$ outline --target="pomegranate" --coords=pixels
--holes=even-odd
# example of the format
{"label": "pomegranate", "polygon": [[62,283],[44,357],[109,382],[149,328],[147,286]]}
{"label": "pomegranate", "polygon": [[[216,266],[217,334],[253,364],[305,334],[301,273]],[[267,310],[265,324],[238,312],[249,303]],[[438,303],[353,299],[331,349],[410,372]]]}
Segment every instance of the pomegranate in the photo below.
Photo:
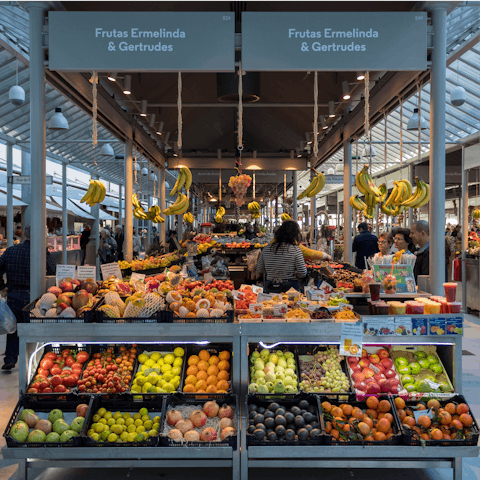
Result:
{"label": "pomegranate", "polygon": [[236,430],[232,427],[227,427],[221,430],[221,432],[220,439],[223,440],[226,438],[230,436],[235,436],[236,434]]}
{"label": "pomegranate", "polygon": [[215,441],[217,437],[217,433],[214,428],[209,427],[205,427],[202,431],[200,435],[200,439],[201,441],[210,442]]}
{"label": "pomegranate", "polygon": [[75,294],[72,300],[72,307],[76,310],[77,310],[83,307],[88,304],[89,300],[89,295],[87,291],[82,289],[75,293]]}
{"label": "pomegranate", "polygon": [[183,417],[180,411],[176,410],[170,410],[167,414],[167,421],[168,425],[173,426],[175,426],[177,422],[183,419]]}
{"label": "pomegranate", "polygon": [[199,410],[196,410],[191,413],[190,418],[191,421],[196,428],[200,428],[204,426],[205,426],[207,420],[207,416],[203,411]]}
{"label": "pomegranate", "polygon": [[198,432],[194,430],[190,430],[185,433],[184,438],[187,441],[191,442],[198,441],[200,440],[200,436]]}
{"label": "pomegranate", "polygon": [[233,427],[233,422],[230,418],[226,417],[225,417],[221,419],[220,424],[220,429],[222,430],[228,427]]}
{"label": "pomegranate", "polygon": [[179,442],[183,440],[183,437],[182,432],[177,429],[173,429],[168,433],[168,437],[174,440],[175,441]]}
{"label": "pomegranate", "polygon": [[181,419],[183,420],[179,420],[175,425],[176,429],[180,430],[183,433],[181,434],[185,434],[188,431],[193,429],[193,423],[188,419]]}
{"label": "pomegranate", "polygon": [[206,415],[211,418],[216,417],[219,411],[219,406],[214,399],[205,403],[203,407],[203,410]]}
{"label": "pomegranate", "polygon": [[219,418],[233,418],[234,412],[233,408],[232,407],[227,405],[223,405],[220,409],[218,414]]}

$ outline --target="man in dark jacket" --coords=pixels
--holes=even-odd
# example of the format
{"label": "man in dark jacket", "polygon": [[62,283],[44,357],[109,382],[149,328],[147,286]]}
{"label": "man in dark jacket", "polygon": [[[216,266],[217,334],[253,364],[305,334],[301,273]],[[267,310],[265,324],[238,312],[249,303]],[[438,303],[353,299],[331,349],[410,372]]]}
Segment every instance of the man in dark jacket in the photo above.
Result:
{"label": "man in dark jacket", "polygon": [[124,259],[123,252],[124,234],[122,228],[118,225],[115,230],[115,236],[114,238],[117,244],[117,260],[121,261]]}
{"label": "man in dark jacket", "polygon": [[414,253],[417,257],[414,268],[414,275],[416,282],[419,275],[429,275],[429,226],[428,222],[422,220],[413,224],[410,231],[411,238],[414,244],[418,245],[419,249]]}
{"label": "man in dark jacket", "polygon": [[378,238],[374,235],[369,232],[367,223],[363,222],[357,226],[359,233],[354,239],[352,248],[352,252],[356,252],[355,266],[362,270],[366,268],[365,259],[372,256],[379,251],[378,244]]}
{"label": "man in dark jacket", "polygon": [[91,230],[89,226],[86,226],[80,237],[81,258],[81,266],[83,266],[85,262],[86,256],[86,247],[89,241],[91,233]]}

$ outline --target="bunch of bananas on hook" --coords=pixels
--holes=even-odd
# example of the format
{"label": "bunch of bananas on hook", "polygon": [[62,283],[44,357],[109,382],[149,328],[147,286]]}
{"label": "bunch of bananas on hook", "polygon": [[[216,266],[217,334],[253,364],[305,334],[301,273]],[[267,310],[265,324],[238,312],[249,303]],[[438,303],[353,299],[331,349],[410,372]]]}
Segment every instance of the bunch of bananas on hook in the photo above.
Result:
{"label": "bunch of bananas on hook", "polygon": [[81,203],[85,203],[91,207],[102,202],[106,195],[106,189],[103,183],[97,180],[90,180],[89,188],[86,193],[80,201]]}
{"label": "bunch of bananas on hook", "polygon": [[325,175],[322,173],[318,173],[312,180],[308,187],[299,195],[297,196],[297,200],[300,200],[306,197],[310,198],[314,196],[320,192],[324,188],[326,181]]}
{"label": "bunch of bananas on hook", "polygon": [[222,206],[220,206],[217,211],[216,213],[215,220],[216,223],[222,223],[223,221],[223,217],[225,214],[225,208]]}
{"label": "bunch of bananas on hook", "polygon": [[[179,174],[177,180],[171,192],[170,191],[170,196],[177,194],[177,198],[174,204],[163,211],[163,215],[182,215],[188,210],[189,206],[189,202],[188,193],[192,183],[192,173],[188,167],[180,167]],[[187,195],[181,193],[182,188],[185,188]]]}
{"label": "bunch of bananas on hook", "polygon": [[158,205],[152,205],[147,212],[145,212],[138,199],[136,194],[132,194],[133,215],[135,219],[144,220],[149,220],[155,223],[163,223],[166,221],[160,216],[161,210]]}
{"label": "bunch of bananas on hook", "polygon": [[248,204],[248,209],[252,214],[252,218],[255,219],[256,219],[260,218],[260,206],[258,202],[254,201]]}

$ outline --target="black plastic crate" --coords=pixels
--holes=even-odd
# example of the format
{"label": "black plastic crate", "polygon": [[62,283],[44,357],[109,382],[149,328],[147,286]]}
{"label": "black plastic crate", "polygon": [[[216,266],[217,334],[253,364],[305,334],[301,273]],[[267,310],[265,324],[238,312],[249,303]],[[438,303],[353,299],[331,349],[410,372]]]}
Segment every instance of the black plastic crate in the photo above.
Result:
{"label": "black plastic crate", "polygon": [[[52,409],[59,409],[68,414],[69,424],[76,416],[76,406],[85,403],[89,405],[86,417],[88,417],[92,404],[92,399],[87,399],[86,403],[80,399],[76,401],[58,403],[56,400],[50,401],[45,400],[39,401],[29,398],[28,396],[22,395],[17,403],[3,435],[6,440],[7,446],[11,448],[37,448],[68,447],[77,447],[83,445],[83,438],[80,432],[77,437],[72,438],[66,442],[30,443],[20,442],[10,437],[10,432],[18,417],[23,409],[32,409],[41,418],[48,419],[48,415]],[[87,420],[85,419],[84,425]]]}
{"label": "black plastic crate", "polygon": [[[145,345],[141,344],[137,349],[137,355],[135,367],[133,371],[132,380],[130,387],[131,390],[135,376],[141,367],[138,357],[145,352],[158,352],[162,353],[162,359],[166,353],[173,353],[175,348],[180,347],[184,349],[183,361],[180,374],[180,383],[177,392],[180,392],[183,387],[185,376],[186,366],[188,358],[187,355],[187,349],[185,344],[180,345],[170,344],[165,345],[159,344]],[[166,393],[137,393],[130,390],[129,393],[134,399],[148,399],[160,395],[170,395],[176,392]]]}
{"label": "black plastic crate", "polygon": [[[472,435],[465,439],[425,440],[421,440],[418,433],[409,428],[405,425],[401,424],[403,435],[404,445],[421,446],[423,443],[427,446],[477,446],[480,432],[478,424],[469,405],[470,410],[469,414],[472,416],[473,422],[472,426],[470,428]],[[447,399],[437,399],[443,408],[448,403],[453,403],[458,404],[463,403],[468,404],[463,396],[459,395],[455,395],[453,398]],[[406,401],[406,408],[414,406],[421,402],[418,401]]]}
{"label": "black plastic crate", "polygon": [[[344,400],[350,399],[354,400],[355,392],[351,380],[346,359],[344,358],[340,363],[342,371],[346,376],[348,381],[349,387],[348,391],[344,393],[337,392],[333,393],[319,392],[307,392],[303,389],[300,391],[304,391],[307,393],[330,396],[334,399],[338,396],[342,396]],[[319,352],[323,352],[327,350],[327,346],[323,345],[308,345],[302,344],[296,346],[297,363],[299,368],[299,385],[302,380],[300,366],[301,368],[301,361],[300,356],[305,355],[314,355]]]}
{"label": "black plastic crate", "polygon": [[35,307],[36,304],[41,297],[38,297],[37,299],[29,304],[23,308],[23,318],[21,323],[38,323],[49,324],[53,323],[55,324],[59,324],[86,323],[93,323],[96,319],[97,309],[103,302],[103,298],[98,298],[97,302],[94,305],[91,310],[83,312],[79,317],[71,318],[47,317],[35,317],[31,312]]}
{"label": "black plastic crate", "polygon": [[[28,390],[35,381],[35,373],[27,388],[25,395],[32,399],[39,401],[50,400],[60,401],[65,400],[69,401],[78,399],[75,395],[78,391],[78,386],[72,387],[70,393],[55,392],[49,393],[28,393]],[[76,352],[81,351],[86,351],[89,355],[89,359],[83,365],[80,380],[86,366],[91,358],[91,345],[85,345],[81,348],[77,348],[77,344],[72,345],[64,344],[60,345],[54,344],[56,345],[49,344],[44,347],[44,351],[37,367],[37,372],[41,362],[47,353],[52,352],[59,354],[66,348],[68,348]],[[23,394],[22,388],[21,393]]]}
{"label": "black plastic crate", "polygon": [[87,433],[93,422],[93,417],[98,410],[103,407],[108,411],[126,413],[136,413],[142,408],[147,408],[149,414],[154,413],[161,417],[160,424],[160,429],[163,422],[163,407],[164,397],[158,397],[150,400],[136,401],[134,402],[125,396],[120,396],[114,400],[105,398],[100,396],[93,397],[81,434],[84,446],[91,447],[103,447],[107,446],[124,447],[154,447],[158,445],[159,436],[150,437],[143,441],[139,442],[118,442],[113,443],[106,441],[97,441],[88,436]]}
{"label": "black plastic crate", "polygon": [[[246,430],[247,448],[250,446],[297,446],[320,445],[323,443],[323,429],[321,427],[321,408],[318,395],[304,393],[300,393],[295,399],[282,400],[277,398],[269,400],[260,399],[256,396],[252,395],[247,395],[246,404],[246,408],[247,412],[245,428]],[[319,424],[318,428],[322,433],[311,439],[303,440],[298,440],[300,439],[290,441],[283,439],[274,441],[264,440],[259,440],[252,434],[248,433],[248,429],[250,425],[249,414],[249,405],[254,404],[266,408],[273,402],[277,403],[282,407],[289,409],[297,405],[302,400],[307,400],[309,404],[315,407],[317,411],[316,416]]]}
{"label": "black plastic crate", "polygon": [[[298,399],[301,393],[300,390],[296,393],[261,393],[249,392],[249,395],[255,396],[258,400],[271,401],[280,399],[283,400],[293,400]],[[300,382],[300,370],[298,361],[297,346],[293,345],[281,344],[277,344],[272,348],[270,350],[272,354],[278,350],[284,351],[282,352],[289,351],[294,354],[296,375],[297,375],[297,383],[298,381],[297,389]],[[261,352],[263,349],[259,344],[256,347],[252,349],[249,355],[249,375],[250,383],[248,384],[254,383],[250,377],[250,369],[253,364],[251,362],[251,358],[253,351],[257,351]],[[254,344],[249,344],[249,350],[250,352],[250,347]]]}
{"label": "black plastic crate", "polygon": [[[343,446],[360,445],[374,446],[381,445],[399,445],[402,438],[402,429],[396,411],[394,403],[392,399],[393,397],[389,395],[383,395],[377,397],[379,401],[386,400],[391,404],[391,409],[389,413],[391,413],[394,419],[392,426],[394,433],[391,437],[383,441],[374,441],[356,440],[338,441],[331,435],[325,432],[325,420],[323,412],[321,417],[320,417],[322,425],[322,432],[324,432],[324,443],[327,445],[339,445]],[[358,407],[364,410],[368,409],[366,402],[334,400],[325,396],[321,396],[319,399],[320,406],[325,401],[329,402],[332,406],[338,406],[344,403],[347,403],[353,407]]]}
{"label": "black plastic crate", "polygon": [[[165,400],[160,433],[160,445],[168,447],[232,447],[235,451],[237,448],[237,440],[240,434],[239,426],[240,412],[238,400],[238,396],[231,394],[223,395],[221,400],[214,396],[210,396],[198,398],[192,398],[188,397],[184,394],[176,394],[165,397]],[[216,400],[220,407],[223,405],[231,405],[234,409],[234,424],[237,435],[228,437],[222,441],[220,440],[212,442],[177,442],[172,439],[164,432],[166,428],[170,428],[165,425],[167,414],[169,407],[175,407],[179,405],[199,406],[201,409],[205,403],[211,400]],[[217,429],[217,439],[220,439],[220,431]],[[194,429],[200,433],[201,429]]]}
{"label": "black plastic crate", "polygon": [[222,317],[218,318],[200,318],[196,317],[188,318],[182,318],[178,316],[173,312],[169,310],[163,311],[164,315],[163,320],[164,323],[234,323],[234,309],[230,310],[227,310]]}
{"label": "black plastic crate", "polygon": [[[232,349],[233,345],[230,343],[212,343],[205,345],[189,345],[186,354],[186,358],[185,377],[183,383],[181,386],[182,395],[186,398],[194,398],[201,399],[206,398],[223,400],[227,394],[234,393],[233,392],[234,379],[233,376],[233,361],[234,361]],[[229,376],[229,388],[226,395],[225,393],[207,393],[185,392],[183,390],[185,381],[187,377],[188,361],[191,355],[198,355],[201,350],[206,350],[212,355],[217,355],[223,351],[228,351],[230,354],[230,358],[228,361],[230,365]]]}

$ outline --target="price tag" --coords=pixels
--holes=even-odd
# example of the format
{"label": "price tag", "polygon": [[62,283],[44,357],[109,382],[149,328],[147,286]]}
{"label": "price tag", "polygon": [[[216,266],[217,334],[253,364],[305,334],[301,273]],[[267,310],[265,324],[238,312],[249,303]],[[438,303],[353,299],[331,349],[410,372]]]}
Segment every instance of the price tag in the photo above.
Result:
{"label": "price tag", "polygon": [[330,294],[334,292],[333,288],[330,284],[323,280],[319,287],[319,290],[323,291],[326,294]]}
{"label": "price tag", "polygon": [[214,279],[211,273],[208,272],[204,274],[204,282],[206,285],[211,283],[215,280]]}
{"label": "price tag", "polygon": [[380,324],[381,320],[377,317],[373,317],[365,316],[367,317],[363,317],[363,323],[364,335],[367,336],[378,336],[380,333]]}
{"label": "price tag", "polygon": [[140,274],[136,272],[133,272],[131,276],[131,280],[135,281],[139,280],[141,281],[145,281],[146,274]]}
{"label": "price tag", "polygon": [[288,310],[288,306],[285,304],[276,304],[278,305],[274,305],[273,310],[274,308],[274,314],[275,316],[279,316],[286,315]]}
{"label": "price tag", "polygon": [[123,279],[121,271],[118,263],[116,262],[112,262],[114,263],[105,264],[101,265],[101,269],[102,275],[103,280],[106,281],[109,277],[114,276],[114,277],[122,280]]}
{"label": "price tag", "polygon": [[395,317],[395,335],[400,336],[411,336],[412,334],[412,321],[411,317]]}
{"label": "price tag", "polygon": [[245,298],[245,295],[241,292],[237,290],[233,290],[232,293],[233,298],[236,300],[240,300]]}
{"label": "price tag", "polygon": [[361,357],[362,353],[363,335],[363,323],[359,322],[354,323],[342,323],[341,331],[340,348],[340,355],[344,355],[351,356]]}
{"label": "price tag", "polygon": [[325,291],[321,290],[309,290],[307,293],[307,298],[311,301],[318,301],[322,302],[328,300],[330,294],[325,293]]}
{"label": "price tag", "polygon": [[430,386],[433,390],[435,390],[440,387],[440,384],[439,384],[428,379],[425,379],[425,380]]}
{"label": "price tag", "polygon": [[262,302],[273,300],[273,295],[271,294],[259,293],[257,296],[257,303],[264,303]]}
{"label": "price tag", "polygon": [[94,282],[96,279],[96,267],[94,266],[78,266],[77,269],[77,278],[84,281],[88,279],[92,279]]}
{"label": "price tag", "polygon": [[263,293],[263,288],[259,286],[253,285],[251,285],[252,292],[256,294]]}
{"label": "price tag", "polygon": [[261,303],[251,303],[249,306],[249,311],[254,314],[263,314],[263,304]]}
{"label": "price tag", "polygon": [[57,264],[56,267],[56,283],[57,287],[58,285],[62,280],[67,278],[71,278],[72,280],[76,278],[76,266],[74,265],[63,265]]}
{"label": "price tag", "polygon": [[419,418],[421,416],[426,416],[431,419],[435,418],[434,417],[434,412],[430,409],[426,409],[428,410],[415,410],[413,411],[416,422]]}

